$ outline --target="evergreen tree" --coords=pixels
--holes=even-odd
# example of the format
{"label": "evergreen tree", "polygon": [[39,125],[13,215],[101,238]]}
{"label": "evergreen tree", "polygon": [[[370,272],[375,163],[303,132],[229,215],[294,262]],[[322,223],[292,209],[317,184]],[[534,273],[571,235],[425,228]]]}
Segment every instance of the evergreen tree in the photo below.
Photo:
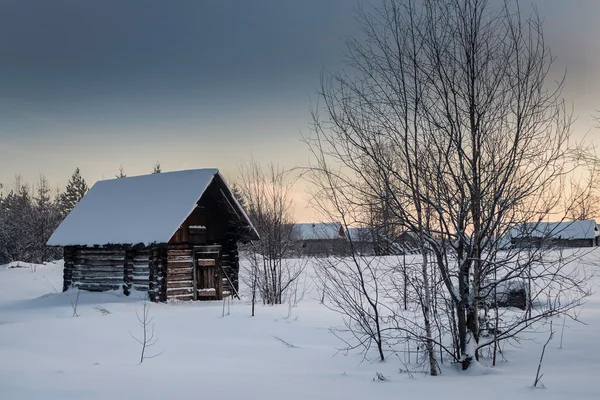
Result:
{"label": "evergreen tree", "polygon": [[[6,250],[8,237],[7,232],[7,222],[5,209],[6,205],[6,200],[4,196],[3,192],[0,191],[0,265],[9,262]],[[0,183],[0,190],[2,187]]]}
{"label": "evergreen tree", "polygon": [[2,209],[0,213],[2,216],[2,234],[0,246],[0,258],[5,262],[21,260],[26,261],[31,261],[33,255],[32,224],[32,205],[29,186],[23,183],[19,175],[15,179],[14,189],[2,200]]}
{"label": "evergreen tree", "polygon": [[65,192],[61,194],[59,201],[61,218],[64,218],[75,206],[83,197],[88,191],[88,187],[85,181],[81,175],[78,167],[76,169],[68,183]]}
{"label": "evergreen tree", "polygon": [[234,183],[231,187],[231,191],[234,197],[243,209],[246,210],[246,202],[242,193],[239,187]]}
{"label": "evergreen tree", "polygon": [[160,172],[162,172],[160,162],[157,161],[157,162],[154,166],[152,174],[162,173]]}
{"label": "evergreen tree", "polygon": [[51,235],[58,225],[60,221],[60,215],[58,205],[51,199],[51,189],[45,176],[41,175],[33,198],[33,230],[32,234],[34,253],[32,262],[42,263],[58,256],[57,251],[48,247],[46,244]]}

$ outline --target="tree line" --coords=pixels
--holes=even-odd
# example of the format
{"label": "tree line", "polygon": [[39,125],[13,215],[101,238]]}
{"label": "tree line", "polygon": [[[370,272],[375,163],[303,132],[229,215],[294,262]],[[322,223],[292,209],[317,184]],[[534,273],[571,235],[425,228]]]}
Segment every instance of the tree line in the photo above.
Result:
{"label": "tree line", "polygon": [[[21,261],[33,263],[42,263],[62,258],[62,249],[46,246],[48,239],[63,220],[87,192],[89,188],[78,167],[76,168],[64,189],[58,188],[52,188],[47,178],[43,175],[33,184],[24,181],[18,174],[9,189],[8,185],[0,184],[0,265],[14,261]],[[158,161],[153,167],[152,173],[162,173],[161,165]],[[122,178],[127,177],[122,165],[115,177]]]}
{"label": "tree line", "polygon": [[41,263],[63,257],[60,249],[47,247],[46,243],[51,235],[63,219],[75,206],[89,189],[78,167],[72,175],[64,191],[57,189],[52,189],[45,175],[40,175],[38,181],[32,184],[23,181],[20,175],[16,177],[11,189],[5,193],[0,191],[0,264],[16,261]]}

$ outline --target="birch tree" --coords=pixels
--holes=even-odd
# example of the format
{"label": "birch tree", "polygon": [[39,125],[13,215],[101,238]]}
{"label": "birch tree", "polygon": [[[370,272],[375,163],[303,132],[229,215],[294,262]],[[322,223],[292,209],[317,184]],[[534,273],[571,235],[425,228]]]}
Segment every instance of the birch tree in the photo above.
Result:
{"label": "birch tree", "polygon": [[[532,266],[541,255],[516,249],[510,256],[499,256],[499,244],[516,224],[544,218],[563,203],[562,189],[566,178],[576,166],[570,132],[571,119],[561,96],[563,81],[551,80],[553,58],[545,42],[540,17],[522,15],[517,1],[506,1],[498,7],[486,0],[385,0],[377,7],[357,10],[357,21],[362,30],[361,38],[349,38],[346,44],[347,70],[323,75],[318,105],[313,111],[313,131],[305,138],[317,161],[312,174],[334,176],[337,183],[334,190],[357,207],[363,206],[365,198],[381,192],[378,186],[383,182],[390,214],[419,239],[422,257],[420,301],[425,324],[431,315],[430,273],[435,273],[443,284],[456,332],[455,358],[466,370],[477,357],[481,345],[480,306],[499,283],[515,278],[537,279],[564,300],[561,304],[515,320],[508,331],[519,332],[530,323],[567,311],[581,303],[587,293],[582,279],[563,270],[564,262],[552,262],[537,269]],[[430,325],[424,342],[431,349],[433,340]]]}

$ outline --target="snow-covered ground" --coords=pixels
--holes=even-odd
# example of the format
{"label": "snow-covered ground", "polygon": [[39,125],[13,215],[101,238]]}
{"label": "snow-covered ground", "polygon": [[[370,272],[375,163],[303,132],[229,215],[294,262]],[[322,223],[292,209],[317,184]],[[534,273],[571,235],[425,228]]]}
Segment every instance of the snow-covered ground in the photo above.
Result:
{"label": "snow-covered ground", "polygon": [[[309,294],[290,312],[287,305],[277,307],[257,306],[256,317],[250,317],[250,306],[244,301],[233,301],[223,317],[223,302],[206,302],[151,305],[150,314],[155,320],[155,331],[160,340],[149,352],[162,354],[139,365],[139,345],[129,336],[141,334],[135,313],[143,308],[137,296],[125,297],[116,293],[81,293],[75,318],[71,304],[78,292],[60,293],[62,285],[62,264],[38,266],[21,264],[19,268],[0,267],[0,399],[103,399],[117,398],[136,399],[221,398],[244,399],[426,399],[433,398],[456,399],[474,398],[489,399],[600,399],[600,294],[593,294],[580,316],[587,325],[568,322],[564,333],[563,348],[559,349],[560,330],[547,349],[543,367],[545,389],[531,389],[543,341],[547,338],[547,330],[542,330],[537,337],[505,349],[506,360],[494,368],[485,368],[482,374],[463,374],[449,366],[444,367],[442,376],[433,378],[422,374],[407,375],[398,371],[404,367],[391,356],[387,362],[363,360],[362,354],[335,354],[341,343],[328,329],[341,323],[340,317],[319,304],[315,294]],[[373,380],[377,372],[387,377],[385,381]],[[600,263],[600,249],[596,249],[593,257]],[[593,290],[598,291],[600,280],[596,279]],[[109,311],[108,315],[98,310],[99,305]],[[555,321],[555,328],[563,324],[560,318]],[[279,338],[294,346],[288,348]]]}

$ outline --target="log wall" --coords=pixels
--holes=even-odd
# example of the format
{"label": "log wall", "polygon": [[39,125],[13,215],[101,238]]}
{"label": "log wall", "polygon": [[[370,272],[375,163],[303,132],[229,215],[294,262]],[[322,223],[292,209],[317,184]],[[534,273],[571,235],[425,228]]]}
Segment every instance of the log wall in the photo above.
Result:
{"label": "log wall", "polygon": [[193,255],[193,249],[169,249],[167,253],[166,266],[166,298],[185,301],[194,300],[194,296]]}
{"label": "log wall", "polygon": [[150,270],[149,266],[151,250],[147,249],[112,249],[77,247],[64,247],[63,292],[71,287],[90,291],[123,290],[124,294],[129,295],[132,289],[139,291],[148,291],[150,279]]}
{"label": "log wall", "polygon": [[73,253],[74,257],[72,261],[73,264],[71,276],[72,280],[71,285],[72,287],[90,291],[98,291],[115,290],[124,288],[124,267],[126,259],[126,250],[76,248]]}

